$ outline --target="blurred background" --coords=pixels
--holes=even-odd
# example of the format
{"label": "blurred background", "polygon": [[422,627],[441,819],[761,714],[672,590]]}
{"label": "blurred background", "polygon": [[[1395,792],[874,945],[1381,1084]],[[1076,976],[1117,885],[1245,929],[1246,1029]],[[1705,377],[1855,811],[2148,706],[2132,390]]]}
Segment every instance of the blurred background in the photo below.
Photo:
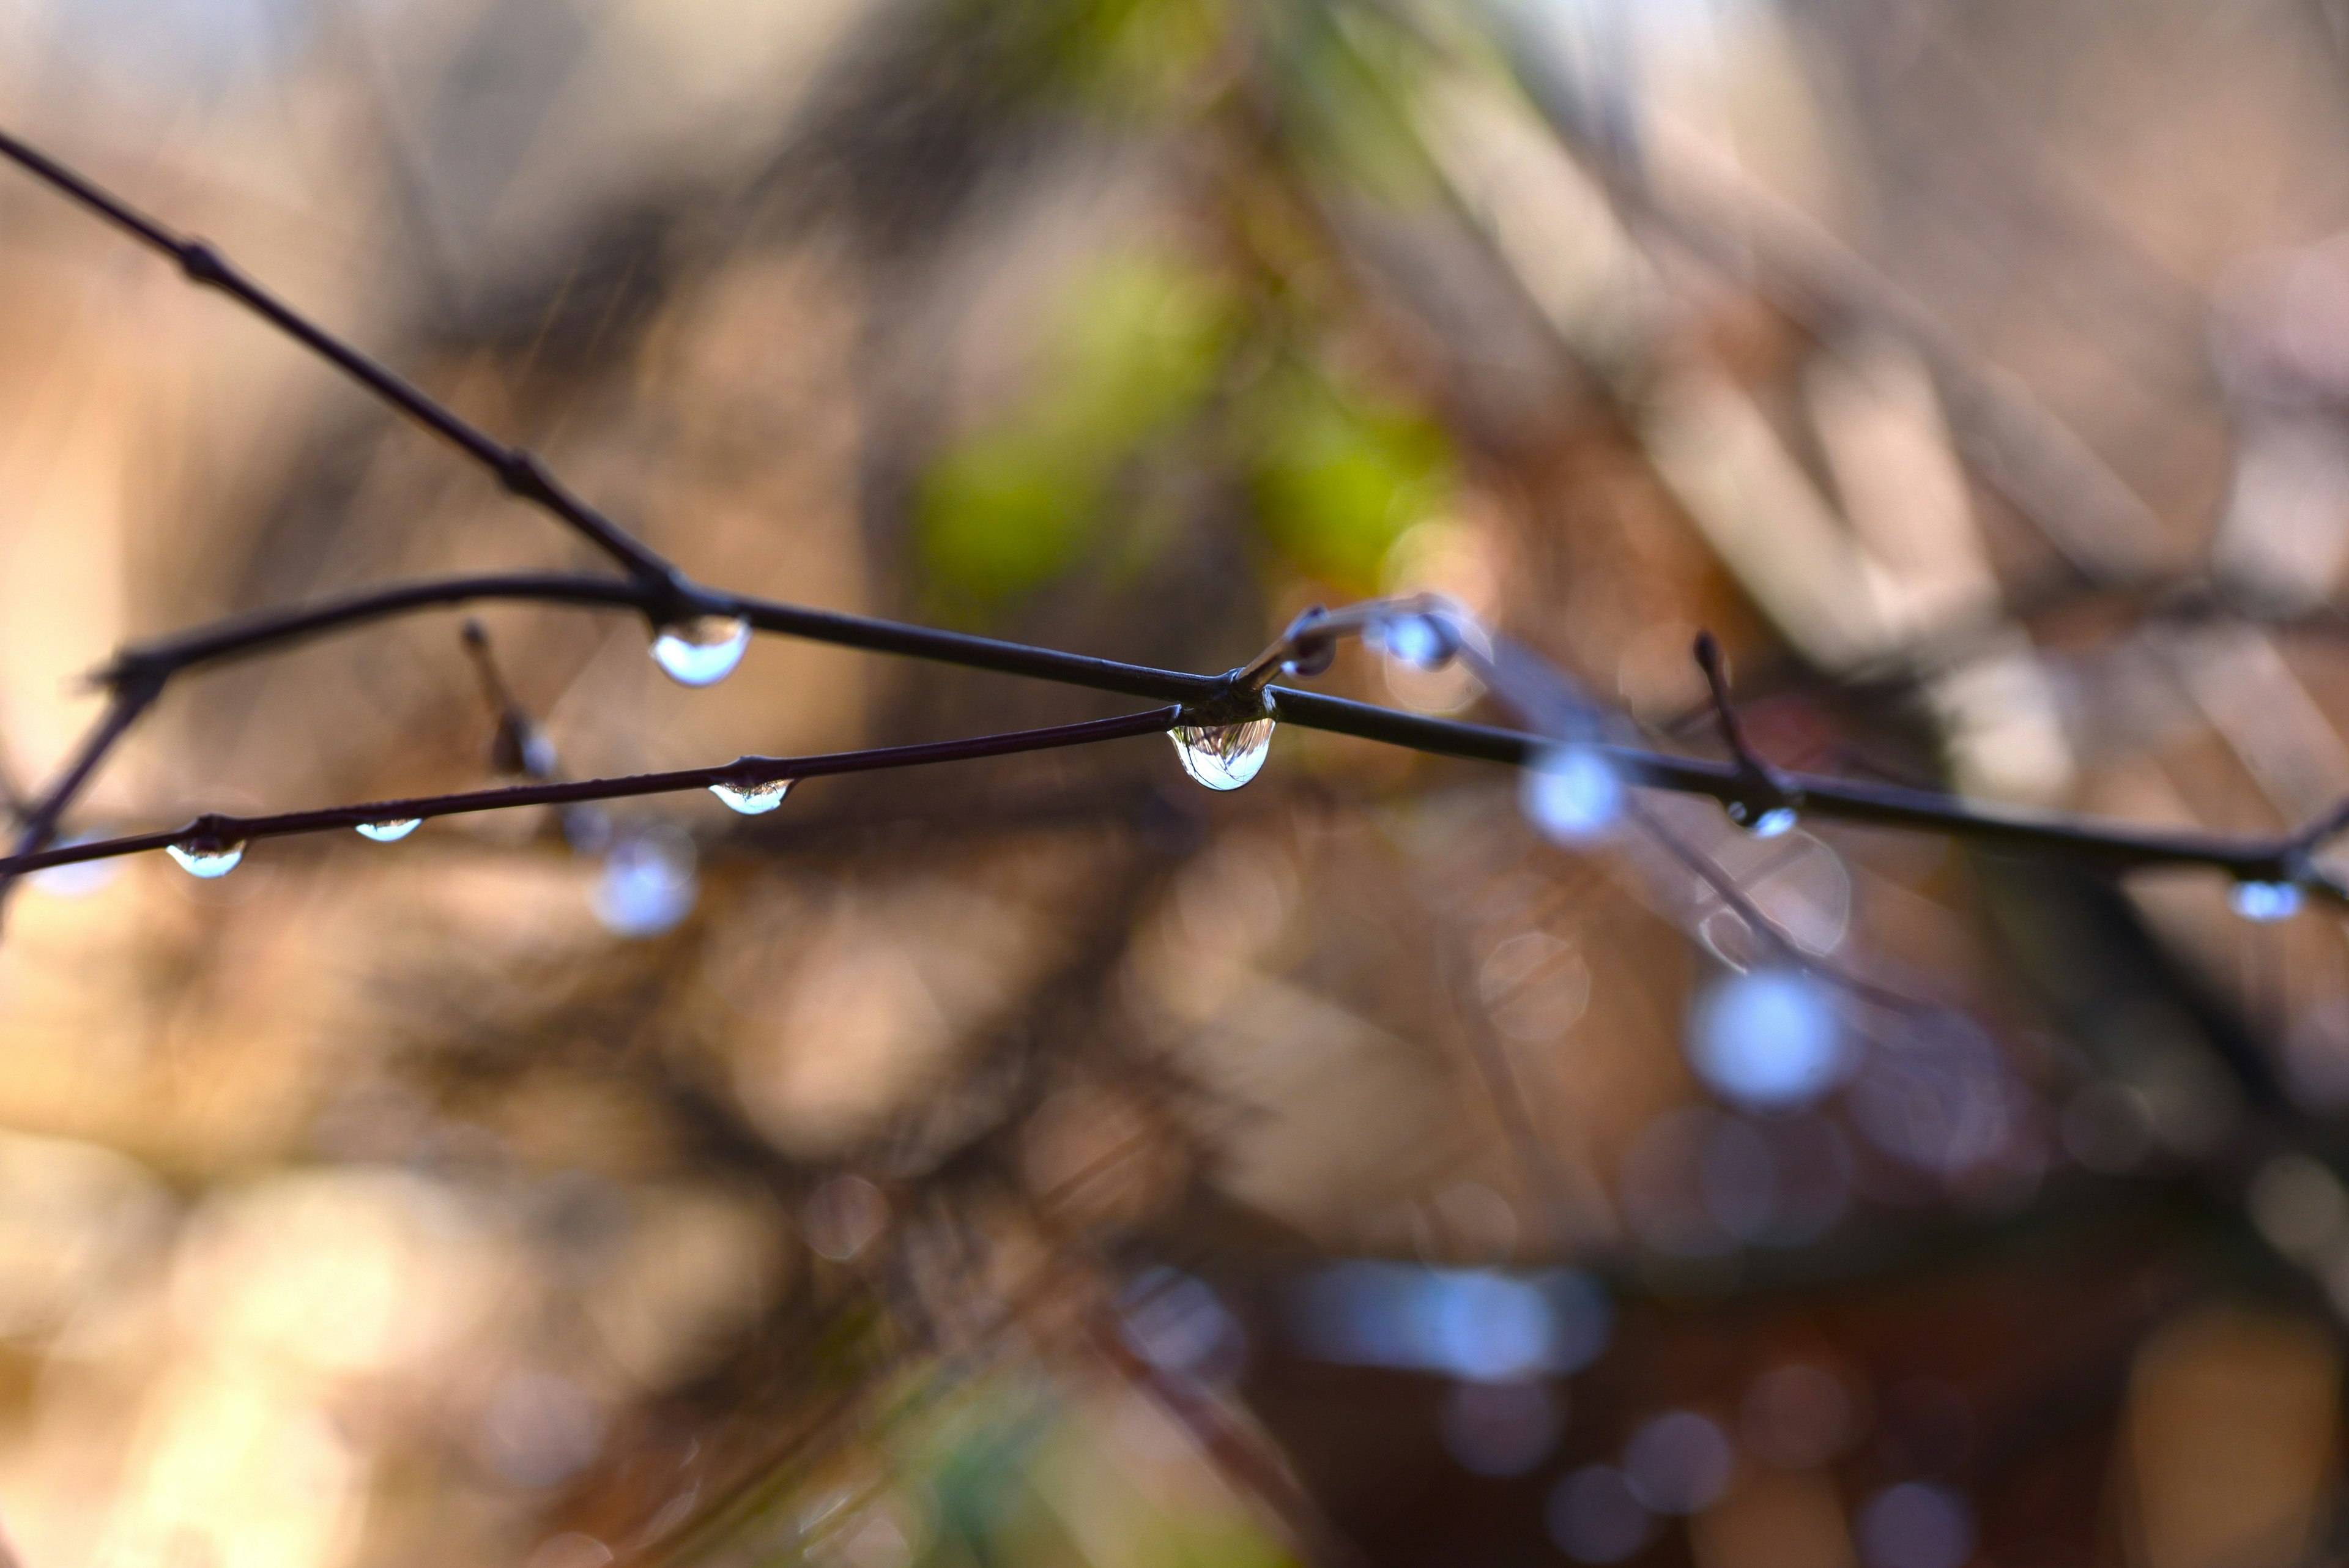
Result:
{"label": "blurred background", "polygon": [[[2349,939],[2339,918],[2188,873],[2128,881],[1815,820],[1750,838],[1707,802],[1647,803],[1833,977],[1774,958],[1733,904],[1627,823],[1561,845],[1528,826],[1506,772],[1287,730],[1247,789],[1209,794],[1158,740],[808,784],[755,819],[700,797],[430,823],[410,841],[274,840],[215,882],[153,857],[49,873],[17,892],[0,953],[0,1521],[23,1563],[216,1568],[469,1564],[1653,1563],[1710,1568],[2291,1568],[2341,1560],[2343,1327],[2349,1307]],[[0,123],[191,233],[507,439],[712,585],[1204,672],[1238,665],[1306,605],[1437,589],[1541,652],[1658,748],[1720,756],[1690,639],[1720,635],[1756,748],[1780,765],[2151,823],[2268,832],[2349,794],[2349,10],[2335,0],[0,0]],[[350,587],[446,571],[592,566],[579,544],[258,324],[13,171],[0,179],[0,795],[20,806],[99,708],[82,677],[123,640]],[[489,682],[450,612],[378,625],[177,682],[67,823],[83,835],[486,784],[518,757],[573,777],[956,736],[1126,711],[1100,695],[768,639],[708,691],[666,681],[626,617],[486,607]],[[1422,711],[1506,721],[1470,678],[1345,650],[1321,688]]]}

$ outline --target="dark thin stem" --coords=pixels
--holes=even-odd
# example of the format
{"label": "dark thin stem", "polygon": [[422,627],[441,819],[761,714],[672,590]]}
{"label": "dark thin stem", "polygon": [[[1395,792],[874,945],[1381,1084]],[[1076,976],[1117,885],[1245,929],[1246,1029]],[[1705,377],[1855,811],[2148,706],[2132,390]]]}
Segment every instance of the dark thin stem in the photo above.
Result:
{"label": "dark thin stem", "polygon": [[[450,577],[365,591],[305,607],[250,615],[124,649],[97,676],[110,686],[133,679],[167,679],[181,671],[419,609],[499,599],[651,611],[669,592],[616,578],[565,574],[507,574]],[[696,613],[743,616],[757,629],[815,641],[1164,701],[1208,701],[1230,689],[1229,677],[1186,674],[967,634],[698,588],[687,589],[687,607]]]}
{"label": "dark thin stem", "polygon": [[0,130],[0,154],[137,240],[175,260],[191,282],[222,292],[339,369],[383,400],[455,446],[494,476],[506,490],[554,515],[647,585],[668,585],[678,579],[671,565],[562,484],[534,455],[493,439],[401,376],[318,326],[244,275],[208,243],[180,236],[87,179],[7,133]]}
{"label": "dark thin stem", "polygon": [[960,740],[787,758],[746,756],[719,766],[609,778],[531,784],[370,803],[264,816],[202,815],[182,827],[16,855],[0,861],[0,878],[58,866],[128,856],[183,843],[213,848],[256,840],[353,828],[368,824],[421,819],[545,805],[564,805],[691,791],[722,784],[742,786],[1041,751],[1165,731],[1180,712],[1171,707],[1096,721]]}
{"label": "dark thin stem", "polygon": [[38,857],[52,838],[63,812],[115,745],[160,692],[160,683],[139,682],[117,687],[107,707],[65,768],[25,814],[12,857],[0,860],[0,912],[21,863],[29,856]]}
{"label": "dark thin stem", "polygon": [[1735,760],[1755,773],[1766,775],[1770,771],[1750,746],[1730,696],[1726,671],[1718,642],[1710,631],[1701,631],[1694,641],[1693,653],[1707,683],[1715,720],[1724,742]]}
{"label": "dark thin stem", "polygon": [[1779,771],[1764,761],[1751,746],[1730,696],[1726,669],[1718,642],[1710,631],[1700,631],[1694,642],[1693,654],[1706,680],[1717,725],[1723,741],[1748,785],[1746,797],[1731,804],[1733,818],[1749,826],[1759,821],[1764,813],[1796,805],[1796,794],[1786,786]]}

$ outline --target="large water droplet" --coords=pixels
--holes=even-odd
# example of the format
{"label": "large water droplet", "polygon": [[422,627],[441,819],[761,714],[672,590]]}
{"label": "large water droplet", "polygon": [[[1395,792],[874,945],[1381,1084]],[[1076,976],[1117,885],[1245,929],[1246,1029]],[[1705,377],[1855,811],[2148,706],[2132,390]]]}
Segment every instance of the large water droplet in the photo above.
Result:
{"label": "large water droplet", "polygon": [[760,815],[773,811],[781,805],[795,780],[778,779],[746,785],[720,783],[709,786],[711,793],[732,810],[742,815]]}
{"label": "large water droplet", "polygon": [[1186,774],[1203,785],[1218,791],[1237,789],[1255,777],[1265,761],[1276,725],[1274,719],[1267,717],[1230,725],[1177,726],[1168,732]]}
{"label": "large water droplet", "polygon": [[201,878],[215,878],[225,875],[240,863],[245,847],[242,841],[225,844],[186,842],[166,845],[167,853],[187,872]]}
{"label": "large water droplet", "polygon": [[419,827],[421,818],[390,819],[357,825],[357,830],[362,836],[379,843],[394,842],[407,837]]}
{"label": "large water droplet", "polygon": [[1624,787],[1618,773],[1603,753],[1588,745],[1571,744],[1550,748],[1534,758],[1521,773],[1521,807],[1538,830],[1555,842],[1569,845],[1585,845],[1603,837],[1615,826],[1625,806]]}
{"label": "large water droplet", "polygon": [[626,937],[650,937],[673,928],[691,911],[697,898],[696,856],[691,839],[678,829],[664,825],[618,839],[606,856],[592,900],[595,914],[609,931]]}
{"label": "large water droplet", "polygon": [[663,670],[678,682],[691,687],[705,687],[722,680],[738,666],[747,648],[751,630],[749,621],[741,617],[709,616],[662,628],[653,645],[653,657]]}
{"label": "large water droplet", "polygon": [[2232,907],[2240,916],[2254,921],[2268,922],[2282,920],[2298,913],[2303,903],[2302,890],[2295,883],[2244,881],[2237,883],[2231,893]]}

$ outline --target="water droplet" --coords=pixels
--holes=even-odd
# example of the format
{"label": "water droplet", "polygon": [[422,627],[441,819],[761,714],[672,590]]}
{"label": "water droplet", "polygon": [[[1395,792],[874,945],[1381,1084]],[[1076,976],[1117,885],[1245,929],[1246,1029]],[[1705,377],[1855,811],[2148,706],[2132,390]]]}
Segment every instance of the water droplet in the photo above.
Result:
{"label": "water droplet", "polygon": [[1624,809],[1624,788],[1619,776],[1603,753],[1588,745],[1571,744],[1551,748],[1536,756],[1521,773],[1521,807],[1538,830],[1554,842],[1569,845],[1588,844],[1605,836],[1612,829]]}
{"label": "water droplet", "polygon": [[2303,901],[2302,890],[2296,884],[2284,882],[2241,881],[2234,887],[2231,896],[2232,906],[2238,914],[2252,921],[2270,922],[2288,919],[2299,912]]}
{"label": "water droplet", "polygon": [[1390,657],[1421,670],[1434,670],[1448,663],[1457,651],[1457,640],[1447,627],[1432,616],[1413,613],[1372,623],[1370,635],[1379,648]]}
{"label": "water droplet", "polygon": [[1744,801],[1733,801],[1726,804],[1725,812],[1733,822],[1745,828],[1754,837],[1765,839],[1780,836],[1793,829],[1798,822],[1798,814],[1793,806],[1778,806],[1756,812]]}
{"label": "water droplet", "polygon": [[395,842],[409,836],[420,826],[420,818],[383,820],[357,825],[357,831],[363,836],[376,842],[384,843]]}
{"label": "water droplet", "polygon": [[674,827],[661,826],[620,838],[609,851],[592,898],[594,912],[606,929],[620,936],[636,938],[655,936],[674,927],[694,908],[698,893],[694,846],[689,837]]}
{"label": "water droplet", "polygon": [[225,875],[240,863],[245,847],[242,841],[222,844],[185,841],[166,845],[167,853],[187,872],[201,878],[215,878]]}
{"label": "water droplet", "polygon": [[722,680],[738,666],[748,645],[751,629],[746,618],[709,616],[662,628],[653,645],[653,657],[663,670],[680,684],[702,688]]}
{"label": "water droplet", "polygon": [[1187,774],[1205,786],[1220,791],[1240,788],[1257,775],[1266,759],[1276,724],[1269,717],[1230,725],[1178,726],[1168,732]]}
{"label": "water droplet", "polygon": [[709,786],[711,793],[733,811],[744,815],[760,815],[773,811],[781,805],[795,780],[778,779],[747,785],[720,783]]}

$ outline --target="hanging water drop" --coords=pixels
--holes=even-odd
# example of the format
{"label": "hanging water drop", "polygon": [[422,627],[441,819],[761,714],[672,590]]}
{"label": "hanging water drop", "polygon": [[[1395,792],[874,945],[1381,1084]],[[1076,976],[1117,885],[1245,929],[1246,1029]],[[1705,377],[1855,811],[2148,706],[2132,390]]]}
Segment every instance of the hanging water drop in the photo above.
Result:
{"label": "hanging water drop", "polygon": [[1798,813],[1794,807],[1783,805],[1756,811],[1745,802],[1731,801],[1723,807],[1731,820],[1743,827],[1754,837],[1767,839],[1783,836],[1795,826],[1798,821]]}
{"label": "hanging water drop", "polygon": [[782,803],[788,791],[795,781],[785,778],[742,785],[727,783],[715,784],[709,786],[710,792],[733,811],[744,815],[761,815],[777,809]]}
{"label": "hanging water drop", "polygon": [[2261,922],[2281,921],[2296,914],[2302,907],[2304,897],[2299,886],[2290,882],[2241,881],[2236,884],[2231,894],[2232,906],[2238,914],[2248,919]]}
{"label": "hanging water drop", "polygon": [[1563,845],[1584,845],[1600,839],[1611,831],[1625,808],[1624,786],[1619,774],[1604,754],[1590,745],[1568,744],[1547,749],[1531,760],[1521,774],[1520,806],[1543,836]]}
{"label": "hanging water drop", "polygon": [[738,666],[747,648],[752,628],[743,617],[707,616],[661,628],[651,650],[657,665],[675,680],[688,687],[705,687],[722,680]]}
{"label": "hanging water drop", "polygon": [[1372,623],[1370,639],[1388,656],[1418,670],[1432,671],[1448,663],[1457,651],[1457,640],[1451,629],[1432,615],[1417,614],[1396,617]]}
{"label": "hanging water drop", "polygon": [[1177,726],[1168,732],[1185,773],[1201,784],[1221,792],[1239,788],[1256,776],[1267,756],[1277,722],[1268,716],[1237,724]]}
{"label": "hanging water drop", "polygon": [[363,836],[376,842],[384,843],[395,842],[409,836],[420,826],[420,818],[390,819],[357,825],[356,830]]}
{"label": "hanging water drop", "polygon": [[166,845],[167,853],[185,870],[197,877],[208,879],[224,876],[240,863],[245,848],[243,841],[225,842],[188,840]]}

